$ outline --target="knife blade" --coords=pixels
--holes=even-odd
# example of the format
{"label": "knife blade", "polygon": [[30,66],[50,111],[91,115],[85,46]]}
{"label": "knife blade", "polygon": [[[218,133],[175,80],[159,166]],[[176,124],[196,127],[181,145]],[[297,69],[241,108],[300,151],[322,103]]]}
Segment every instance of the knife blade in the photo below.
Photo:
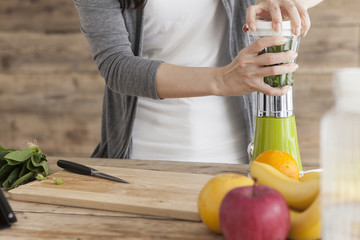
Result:
{"label": "knife blade", "polygon": [[95,169],[78,163],[65,160],[58,160],[57,163],[58,166],[62,168],[71,172],[84,175],[100,177],[106,179],[115,181],[123,183],[129,183],[129,182],[123,179],[113,176],[103,173]]}

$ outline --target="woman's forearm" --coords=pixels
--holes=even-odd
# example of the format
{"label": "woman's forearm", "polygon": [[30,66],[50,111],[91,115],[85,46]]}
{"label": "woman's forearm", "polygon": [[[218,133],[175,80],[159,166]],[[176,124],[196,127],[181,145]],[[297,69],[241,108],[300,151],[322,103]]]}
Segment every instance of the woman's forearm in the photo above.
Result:
{"label": "woman's forearm", "polygon": [[160,65],[156,75],[156,86],[159,97],[164,98],[196,97],[201,96],[216,95],[216,84],[217,80],[220,76],[219,68],[211,67],[190,67],[180,66],[164,63]]}

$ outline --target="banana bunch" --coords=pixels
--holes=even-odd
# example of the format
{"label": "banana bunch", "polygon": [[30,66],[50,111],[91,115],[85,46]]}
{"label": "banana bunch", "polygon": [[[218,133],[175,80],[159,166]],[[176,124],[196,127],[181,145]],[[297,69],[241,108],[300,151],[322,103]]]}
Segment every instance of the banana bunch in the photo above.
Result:
{"label": "banana bunch", "polygon": [[301,180],[297,180],[290,178],[276,169],[269,165],[264,163],[253,161],[250,166],[250,172],[252,178],[257,178],[258,184],[264,185],[275,189],[281,193],[287,202],[290,208],[300,211],[307,209],[311,204],[317,196],[319,192],[319,175],[314,174]]}
{"label": "banana bunch", "polygon": [[320,207],[320,195],[318,195],[312,204],[304,211],[300,212],[290,209],[290,216],[291,222],[290,227],[290,231],[288,235],[288,239],[299,240],[321,239],[321,230]]}
{"label": "banana bunch", "polygon": [[321,236],[320,202],[319,188],[320,184],[320,174],[317,172],[311,172],[306,174],[298,180],[290,178],[268,164],[253,161],[250,166],[251,177],[256,178],[258,183],[275,189],[281,193],[287,202],[290,208],[290,214],[291,220],[290,231],[288,237],[290,239],[319,239]]}

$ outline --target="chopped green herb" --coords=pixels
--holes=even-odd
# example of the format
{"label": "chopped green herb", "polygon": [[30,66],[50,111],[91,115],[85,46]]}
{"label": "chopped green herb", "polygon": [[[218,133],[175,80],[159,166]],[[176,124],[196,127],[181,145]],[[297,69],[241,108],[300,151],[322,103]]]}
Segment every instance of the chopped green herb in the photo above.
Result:
{"label": "chopped green herb", "polygon": [[63,182],[62,179],[59,178],[54,181],[54,182],[56,185],[60,185],[64,183]]}
{"label": "chopped green herb", "polygon": [[46,177],[45,177],[41,174],[37,174],[36,179],[41,181],[46,179]]}

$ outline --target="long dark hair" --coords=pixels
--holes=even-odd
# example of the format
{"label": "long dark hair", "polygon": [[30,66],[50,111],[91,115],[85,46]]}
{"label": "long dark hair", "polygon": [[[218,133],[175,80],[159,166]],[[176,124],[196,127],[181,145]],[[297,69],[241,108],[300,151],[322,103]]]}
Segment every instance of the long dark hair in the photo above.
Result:
{"label": "long dark hair", "polygon": [[126,0],[124,1],[123,1],[125,5],[124,8],[128,8],[139,9],[143,8],[145,5],[147,0]]}

